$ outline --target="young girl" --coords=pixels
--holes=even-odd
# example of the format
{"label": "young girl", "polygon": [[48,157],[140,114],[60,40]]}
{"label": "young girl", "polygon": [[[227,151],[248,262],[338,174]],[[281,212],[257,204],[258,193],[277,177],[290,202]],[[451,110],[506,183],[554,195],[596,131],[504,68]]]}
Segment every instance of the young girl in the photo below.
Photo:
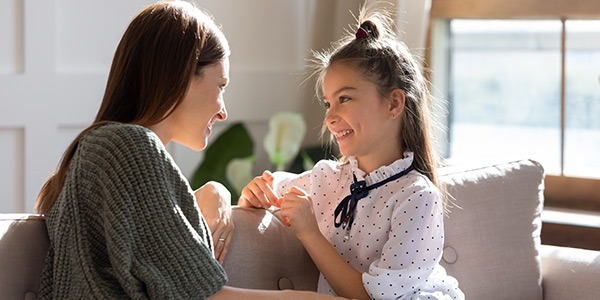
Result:
{"label": "young girl", "polygon": [[430,113],[431,97],[426,83],[417,64],[404,45],[393,38],[387,16],[375,14],[367,17],[363,9],[360,25],[354,36],[343,41],[331,52],[317,54],[317,89],[327,110],[324,124],[338,144],[342,157],[339,162],[324,160],[318,162],[313,169],[296,176],[265,171],[262,176],[256,178],[243,190],[239,206],[263,207],[280,206],[282,216],[292,228],[321,272],[318,287],[319,292],[361,299],[465,299],[456,280],[447,274],[440,264],[444,242],[444,204],[436,187],[435,161],[431,142]]}

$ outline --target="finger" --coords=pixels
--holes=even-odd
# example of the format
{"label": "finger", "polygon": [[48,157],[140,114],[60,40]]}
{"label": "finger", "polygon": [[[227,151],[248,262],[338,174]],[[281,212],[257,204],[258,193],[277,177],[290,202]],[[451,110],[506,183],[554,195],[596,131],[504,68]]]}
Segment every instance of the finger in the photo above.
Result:
{"label": "finger", "polygon": [[285,210],[282,208],[280,215],[281,218],[280,219],[286,226],[290,227],[291,225],[288,215],[289,210]]}
{"label": "finger", "polygon": [[261,193],[262,199],[259,196],[259,200],[263,200],[266,201],[269,206],[272,205],[278,206],[278,198],[274,191],[272,187],[273,185],[273,177],[269,171],[265,171],[260,179],[262,180],[256,180],[256,184],[260,189]]}
{"label": "finger", "polygon": [[217,240],[217,244],[215,246],[215,256],[221,263],[224,259],[223,252],[227,250],[229,246],[229,240],[231,240],[234,229],[234,225],[231,221],[228,216],[224,216],[222,230],[221,234]]}
{"label": "finger", "polygon": [[224,241],[224,239],[220,237],[218,237],[218,238],[214,240],[214,254],[215,258],[218,258],[222,250],[222,246]]}
{"label": "finger", "polygon": [[302,189],[296,186],[292,186],[289,191],[288,193],[291,193],[296,195],[300,195],[303,196],[308,194]]}
{"label": "finger", "polygon": [[256,207],[263,208],[269,208],[271,205],[264,191],[269,189],[266,185],[262,179],[261,180],[257,180],[256,184],[251,186],[250,190],[253,195],[253,197],[258,204],[258,206]]}
{"label": "finger", "polygon": [[245,205],[257,208],[262,208],[262,204],[256,196],[253,191],[254,184],[252,183],[242,190],[242,194],[241,198],[243,198],[242,204]]}
{"label": "finger", "polygon": [[213,240],[216,244],[216,240],[220,237],[226,232],[227,226],[230,222],[230,216],[224,212],[220,215],[220,218],[216,219],[215,225],[212,231]]}
{"label": "finger", "polygon": [[261,177],[268,185],[272,187],[273,181],[274,181],[274,177],[270,171],[269,170],[265,170],[262,175]]}
{"label": "finger", "polygon": [[232,240],[234,228],[233,224],[231,225],[231,229],[228,233],[224,243],[223,244],[222,242],[223,246],[217,258],[220,264],[223,264],[225,259],[226,259],[227,254]]}

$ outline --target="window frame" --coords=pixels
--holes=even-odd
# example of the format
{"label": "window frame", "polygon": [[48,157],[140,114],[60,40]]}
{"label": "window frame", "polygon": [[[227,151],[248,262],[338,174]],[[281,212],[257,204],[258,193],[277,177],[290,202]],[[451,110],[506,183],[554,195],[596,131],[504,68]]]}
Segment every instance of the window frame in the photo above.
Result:
{"label": "window frame", "polygon": [[[561,53],[562,58],[561,81],[561,175],[546,175],[544,196],[546,206],[593,211],[600,211],[600,179],[572,177],[564,175],[565,107],[565,79],[566,33],[565,22],[569,19],[600,19],[600,1],[595,0],[466,0],[432,0],[425,57],[426,64],[430,66],[433,59],[431,49],[433,24],[436,20],[463,19],[557,19],[562,21]],[[433,83],[437,86],[444,83]]]}

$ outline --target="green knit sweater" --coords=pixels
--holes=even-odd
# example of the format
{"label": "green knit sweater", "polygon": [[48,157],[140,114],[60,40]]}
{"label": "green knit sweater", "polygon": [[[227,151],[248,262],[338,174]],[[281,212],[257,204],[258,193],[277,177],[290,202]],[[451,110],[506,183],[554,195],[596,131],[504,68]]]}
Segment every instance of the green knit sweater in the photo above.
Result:
{"label": "green knit sweater", "polygon": [[202,299],[216,293],[228,281],[225,272],[213,256],[211,235],[195,201],[191,187],[158,138],[153,132],[141,126],[118,124],[107,124],[91,130],[80,141],[70,166],[62,192],[46,216],[46,222],[50,239],[50,246],[42,277],[40,299],[116,299],[121,298],[144,299]]}

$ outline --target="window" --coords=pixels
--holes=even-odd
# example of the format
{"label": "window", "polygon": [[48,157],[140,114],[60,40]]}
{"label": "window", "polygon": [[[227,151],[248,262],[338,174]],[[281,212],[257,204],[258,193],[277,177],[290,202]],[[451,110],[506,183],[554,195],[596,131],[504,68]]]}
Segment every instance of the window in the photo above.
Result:
{"label": "window", "polygon": [[565,161],[564,170],[564,175],[600,178],[600,20],[566,20],[566,76],[565,85],[566,114],[564,156]]}
{"label": "window", "polygon": [[[450,100],[447,157],[460,161],[484,157],[526,157],[535,159],[542,163],[548,173],[584,177],[600,177],[600,111],[600,21],[580,20],[566,20],[565,95],[566,105],[562,106],[562,42],[563,20],[493,20],[454,19],[439,21],[434,25],[442,28],[443,36],[436,36],[434,40],[445,39],[446,63],[446,74],[441,74],[448,82],[445,98]],[[565,126],[561,126],[562,110],[565,115]]]}
{"label": "window", "polygon": [[600,94],[600,0],[581,0],[575,5],[568,1],[554,0],[533,0],[526,3],[515,0],[492,0],[475,2],[467,0],[432,0],[429,64],[435,95],[449,100],[445,154],[452,161],[495,158],[532,158],[542,163],[548,175],[546,181],[546,205],[596,210],[600,207],[600,196],[597,192],[600,187]]}

